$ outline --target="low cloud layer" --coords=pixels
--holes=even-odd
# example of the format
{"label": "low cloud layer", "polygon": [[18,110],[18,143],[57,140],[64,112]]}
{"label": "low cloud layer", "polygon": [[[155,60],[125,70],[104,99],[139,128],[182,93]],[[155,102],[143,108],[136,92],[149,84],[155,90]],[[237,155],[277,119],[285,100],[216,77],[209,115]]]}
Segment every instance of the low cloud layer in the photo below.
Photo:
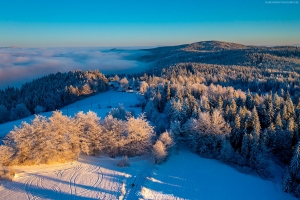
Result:
{"label": "low cloud layer", "polygon": [[23,83],[50,73],[63,72],[80,69],[81,70],[90,70],[99,69],[101,72],[106,74],[111,73],[131,73],[143,71],[147,65],[132,59],[140,54],[145,54],[145,52],[134,50],[113,50],[94,48],[0,48],[0,88],[2,89],[8,86],[19,86]]}

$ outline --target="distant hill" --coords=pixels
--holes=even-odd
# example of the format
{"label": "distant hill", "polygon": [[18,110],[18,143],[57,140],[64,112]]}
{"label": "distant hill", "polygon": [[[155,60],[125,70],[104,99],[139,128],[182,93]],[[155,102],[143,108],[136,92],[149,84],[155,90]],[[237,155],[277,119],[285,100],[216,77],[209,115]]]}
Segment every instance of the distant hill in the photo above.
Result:
{"label": "distant hill", "polygon": [[231,65],[247,66],[263,68],[275,68],[280,70],[295,71],[300,72],[300,49],[295,46],[274,46],[270,47],[262,46],[254,46],[218,41],[204,41],[195,43],[173,46],[160,47],[146,50],[150,52],[150,54],[140,57],[140,60],[148,62],[152,62],[152,69],[159,69],[171,66],[179,63],[192,62],[208,64]]}
{"label": "distant hill", "polygon": [[22,47],[14,46],[10,46],[8,47],[0,47],[0,49],[11,48],[20,48]]}

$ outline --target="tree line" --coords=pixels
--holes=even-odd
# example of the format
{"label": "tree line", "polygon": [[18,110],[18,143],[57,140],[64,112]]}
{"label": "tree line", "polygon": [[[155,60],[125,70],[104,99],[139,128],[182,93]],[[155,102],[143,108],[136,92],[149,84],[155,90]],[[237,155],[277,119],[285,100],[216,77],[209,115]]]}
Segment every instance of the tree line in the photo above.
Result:
{"label": "tree line", "polygon": [[132,157],[147,154],[153,152],[157,162],[160,163],[166,159],[168,154],[168,148],[172,147],[173,141],[172,137],[167,131],[159,137],[159,147],[153,145],[156,141],[156,134],[153,128],[143,114],[136,118],[129,112],[125,111],[123,105],[109,112],[106,117],[102,120],[98,117],[96,113],[90,111],[86,113],[79,112],[73,117],[65,116],[59,111],[54,111],[51,117],[47,118],[38,114],[30,123],[23,122],[22,125],[9,132],[3,140],[4,145],[0,145],[0,166],[45,164],[66,162],[76,160],[80,153],[93,156],[104,155],[108,155],[112,157],[121,156]]}
{"label": "tree line", "polygon": [[0,90],[0,123],[11,121],[23,118],[33,114],[38,114],[45,111],[52,111],[60,108],[66,105],[76,102],[76,101],[94,94],[108,90],[108,80],[104,75],[97,70],[93,71],[82,71],[79,70],[75,71],[71,71],[67,73],[63,73],[59,72],[55,74],[50,74],[26,83],[21,86],[21,88],[12,87],[8,87],[4,90]]}

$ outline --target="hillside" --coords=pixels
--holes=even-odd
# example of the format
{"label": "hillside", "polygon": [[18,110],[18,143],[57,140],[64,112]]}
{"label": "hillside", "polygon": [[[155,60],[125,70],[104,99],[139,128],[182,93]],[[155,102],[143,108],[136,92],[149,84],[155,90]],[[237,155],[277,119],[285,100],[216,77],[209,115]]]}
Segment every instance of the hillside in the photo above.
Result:
{"label": "hillside", "polygon": [[78,161],[64,164],[48,166],[19,167],[17,175],[13,182],[6,182],[0,186],[1,200],[8,199],[14,200],[19,199],[110,199],[171,199],[200,199],[215,200],[219,199],[230,200],[246,199],[267,200],[297,200],[295,198],[281,190],[281,184],[280,180],[275,179],[271,181],[261,179],[258,177],[241,173],[226,165],[214,160],[202,158],[192,153],[184,147],[180,147],[179,152],[171,157],[169,161],[162,165],[155,165],[151,157],[147,156],[129,158],[130,166],[125,168],[118,167],[117,164],[120,158],[114,158],[105,157],[97,158],[85,156],[81,156]]}
{"label": "hillside", "polygon": [[153,63],[152,69],[159,69],[180,63],[189,62],[195,62],[204,64],[233,65],[263,68],[274,68],[283,70],[300,72],[300,48],[296,46],[276,46],[272,47],[258,46],[252,46],[233,43],[217,41],[203,41],[190,44],[175,46],[160,47],[146,50],[150,52],[150,55],[145,55],[139,58],[141,60],[151,62]]}
{"label": "hillside", "polygon": [[236,200],[240,199],[251,200],[289,200],[296,199],[288,194],[282,192],[281,187],[280,178],[282,171],[278,169],[275,180],[264,180],[258,177],[241,173],[229,166],[223,164],[215,160],[202,158],[192,153],[184,146],[180,146],[178,152],[176,153],[163,165],[155,166],[151,173],[146,179],[141,189],[140,194],[144,199],[205,199],[210,200],[225,199]]}

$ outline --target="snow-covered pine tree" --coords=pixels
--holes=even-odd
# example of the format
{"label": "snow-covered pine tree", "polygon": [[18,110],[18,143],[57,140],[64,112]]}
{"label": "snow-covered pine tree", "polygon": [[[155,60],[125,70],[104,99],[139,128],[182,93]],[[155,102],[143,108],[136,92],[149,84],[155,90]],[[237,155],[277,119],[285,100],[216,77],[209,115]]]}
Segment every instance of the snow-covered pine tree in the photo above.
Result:
{"label": "snow-covered pine tree", "polygon": [[274,110],[275,114],[276,113],[280,111],[281,106],[282,102],[282,98],[277,95],[279,94],[275,93],[273,100],[273,104],[272,102]]}
{"label": "snow-covered pine tree", "polygon": [[254,140],[256,140],[256,142],[259,142],[260,136],[261,127],[259,117],[255,106],[254,109],[252,111],[252,118],[253,128],[251,133],[253,137]]}
{"label": "snow-covered pine tree", "polygon": [[290,172],[288,168],[287,168],[283,177],[282,188],[283,191],[289,193],[290,193],[294,190],[293,185],[293,180]]}
{"label": "snow-covered pine tree", "polygon": [[221,111],[219,112],[223,112],[223,100],[220,95],[218,99],[218,103],[217,108]]}
{"label": "snow-covered pine tree", "polygon": [[241,120],[239,115],[238,113],[235,117],[235,119],[234,124],[232,128],[230,140],[232,145],[235,150],[241,148],[243,135],[241,134],[243,134],[241,128]]}
{"label": "snow-covered pine tree", "polygon": [[174,138],[176,142],[180,139],[182,131],[181,129],[181,125],[179,121],[172,121],[170,125],[170,129],[171,131],[174,136]]}
{"label": "snow-covered pine tree", "polygon": [[287,112],[288,118],[291,118],[295,116],[295,110],[293,102],[291,98],[289,96],[286,101]]}
{"label": "snow-covered pine tree", "polygon": [[24,103],[20,103],[22,104],[17,104],[16,107],[15,107],[11,109],[9,119],[11,120],[15,120],[26,117],[30,115],[31,115],[30,111],[29,111]]}
{"label": "snow-covered pine tree", "polygon": [[234,99],[232,99],[230,104],[229,109],[227,112],[228,112],[227,117],[227,119],[231,122],[235,120],[235,118],[237,111],[237,107],[236,103]]}
{"label": "snow-covered pine tree", "polygon": [[246,131],[245,129],[242,142],[241,153],[242,156],[247,159],[249,158],[250,150],[250,141],[251,143],[250,135],[245,133]]}
{"label": "snow-covered pine tree", "polygon": [[247,92],[245,104],[248,110],[252,110],[254,106],[253,98],[251,93],[249,89],[248,88],[248,92]]}
{"label": "snow-covered pine tree", "polygon": [[266,111],[266,115],[264,117],[264,121],[263,119],[265,127],[269,127],[272,122],[273,122],[275,113],[273,108],[273,104],[271,99],[268,99],[265,103]]}
{"label": "snow-covered pine tree", "polygon": [[281,116],[280,112],[279,112],[276,114],[275,125],[276,130],[281,130],[283,127]]}
{"label": "snow-covered pine tree", "polygon": [[0,123],[6,122],[8,120],[9,116],[9,111],[8,110],[4,105],[0,105]]}
{"label": "snow-covered pine tree", "polygon": [[164,90],[165,98],[165,102],[168,102],[171,98],[170,86],[169,83],[165,83]]}
{"label": "snow-covered pine tree", "polygon": [[220,159],[224,162],[229,163],[233,162],[233,157],[234,159],[235,152],[231,144],[230,143],[227,139],[224,139],[222,142],[222,146],[220,152]]}
{"label": "snow-covered pine tree", "polygon": [[[300,176],[300,141],[299,141],[295,148],[293,156],[291,160],[290,166],[289,168],[292,175],[296,177],[299,173]],[[300,182],[300,177],[298,177],[298,178]]]}
{"label": "snow-covered pine tree", "polygon": [[269,127],[266,130],[265,128],[266,133],[265,138],[266,136],[265,141],[265,143],[269,149],[274,150],[276,147],[277,136],[275,126],[272,122]]}
{"label": "snow-covered pine tree", "polygon": [[231,129],[222,116],[219,110],[215,109],[212,114],[205,112],[200,113],[198,119],[194,119],[192,118],[187,121],[184,125],[184,129],[187,136],[187,142],[191,147],[193,152],[207,156],[212,157],[216,156],[219,152],[222,141],[230,134]]}
{"label": "snow-covered pine tree", "polygon": [[[289,115],[287,109],[287,105],[284,105],[281,111],[282,120],[285,120],[285,122],[289,119]],[[286,123],[283,123],[283,125],[286,125]]]}

